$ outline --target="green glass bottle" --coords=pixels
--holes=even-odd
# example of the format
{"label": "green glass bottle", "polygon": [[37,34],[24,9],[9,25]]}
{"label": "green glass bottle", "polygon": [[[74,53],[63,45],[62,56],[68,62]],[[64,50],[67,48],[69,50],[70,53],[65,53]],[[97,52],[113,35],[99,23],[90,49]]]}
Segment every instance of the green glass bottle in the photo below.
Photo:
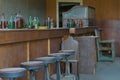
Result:
{"label": "green glass bottle", "polygon": [[12,29],[14,28],[14,23],[13,16],[10,16],[9,27],[7,28]]}
{"label": "green glass bottle", "polygon": [[69,28],[72,28],[73,26],[73,22],[71,18],[69,21]]}
{"label": "green glass bottle", "polygon": [[33,21],[31,15],[29,18],[29,28],[32,28],[33,26]]}

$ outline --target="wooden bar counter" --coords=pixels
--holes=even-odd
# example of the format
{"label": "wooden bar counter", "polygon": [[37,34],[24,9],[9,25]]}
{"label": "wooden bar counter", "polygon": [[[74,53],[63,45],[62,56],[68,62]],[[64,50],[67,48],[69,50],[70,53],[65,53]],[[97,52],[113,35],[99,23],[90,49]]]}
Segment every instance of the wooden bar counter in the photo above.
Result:
{"label": "wooden bar counter", "polygon": [[[20,63],[23,62],[33,60],[38,57],[45,56],[46,56],[51,53],[56,52],[58,52],[60,49],[60,45],[62,41],[63,36],[68,35],[69,35],[69,29],[47,29],[43,30],[35,29],[18,29],[12,30],[6,29],[2,30],[1,28],[0,33],[0,68],[11,67],[21,66],[20,65]],[[86,28],[84,32],[84,29],[76,29],[76,31],[75,35],[77,34],[81,34],[86,32],[87,29],[87,33],[89,29],[91,30],[89,31],[94,31],[95,28],[90,28]],[[37,79],[42,80],[44,80],[43,74],[44,76],[43,70],[42,73],[41,71],[39,75],[38,73]],[[52,70],[51,71],[52,73]]]}
{"label": "wooden bar counter", "polygon": [[[19,29],[15,29],[17,30],[0,30],[0,61],[1,59],[0,64],[0,68],[6,67],[19,66],[19,63],[25,61],[30,60],[34,60],[34,58],[42,56],[45,56],[50,52],[51,47],[54,47],[54,49],[61,49],[57,47],[56,48],[57,44],[60,45],[61,41],[63,36],[69,34],[69,33],[68,29],[55,29],[39,30],[35,29],[27,30]],[[58,50],[55,50],[51,52],[55,52]],[[50,49],[48,49],[49,47]]]}

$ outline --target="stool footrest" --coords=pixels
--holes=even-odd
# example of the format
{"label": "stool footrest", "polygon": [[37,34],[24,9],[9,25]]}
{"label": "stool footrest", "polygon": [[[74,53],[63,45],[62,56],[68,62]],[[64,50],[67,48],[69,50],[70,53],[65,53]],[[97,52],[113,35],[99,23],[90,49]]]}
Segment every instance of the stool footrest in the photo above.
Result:
{"label": "stool footrest", "polygon": [[[80,60],[68,60],[68,62],[72,63],[76,63]],[[61,60],[61,62],[67,62],[65,60]]]}

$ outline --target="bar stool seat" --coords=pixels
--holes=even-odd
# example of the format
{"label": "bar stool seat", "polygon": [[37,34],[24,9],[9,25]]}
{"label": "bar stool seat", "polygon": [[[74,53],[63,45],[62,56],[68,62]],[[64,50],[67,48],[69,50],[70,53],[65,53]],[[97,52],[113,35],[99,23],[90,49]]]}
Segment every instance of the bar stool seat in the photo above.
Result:
{"label": "bar stool seat", "polygon": [[41,61],[31,61],[27,62],[23,62],[21,63],[21,67],[23,67],[30,71],[30,80],[35,80],[35,71],[37,71],[41,69],[44,65],[45,64]]}
{"label": "bar stool seat", "polygon": [[53,54],[49,54],[48,56],[53,57],[55,57],[57,61],[62,60],[64,57],[65,53],[51,53]]}
{"label": "bar stool seat", "polygon": [[21,77],[25,75],[26,73],[26,69],[24,68],[20,68],[16,67],[18,68],[6,68],[0,69],[0,77],[3,78],[11,78],[9,79],[14,78]]}
{"label": "bar stool seat", "polygon": [[65,55],[63,56],[70,56],[75,54],[75,51],[73,50],[62,50],[58,51],[61,52]]}
{"label": "bar stool seat", "polygon": [[58,52],[60,52],[64,53],[66,66],[66,72],[65,70],[66,75],[70,75],[70,66],[69,57],[75,54],[75,51],[73,50],[61,50]]}
{"label": "bar stool seat", "polygon": [[43,61],[44,62],[45,74],[45,80],[50,80],[49,77],[48,64],[55,63],[56,62],[56,58],[54,57],[41,57],[34,59],[37,61]]}
{"label": "bar stool seat", "polygon": [[21,63],[21,67],[23,67],[27,69],[28,70],[37,70],[41,69],[44,65],[45,64],[41,61],[31,61],[27,62],[23,62]]}
{"label": "bar stool seat", "polygon": [[41,57],[34,59],[37,61],[43,61],[45,65],[46,64],[55,63],[56,62],[56,58],[54,57]]}
{"label": "bar stool seat", "polygon": [[65,53],[51,53],[53,54],[49,54],[48,56],[53,57],[55,57],[57,61],[56,62],[56,70],[57,68],[56,72],[57,70],[57,74],[58,75],[54,74],[51,76],[52,80],[62,80],[60,79],[64,76],[61,75],[60,65],[60,61],[65,57],[64,54]]}
{"label": "bar stool seat", "polygon": [[[70,72],[70,63],[72,62],[73,63],[77,63],[77,70],[78,70],[78,64],[78,60],[70,60],[69,57],[75,54],[75,50],[61,50],[60,52],[66,53],[64,54],[65,56],[65,61],[64,61],[66,64],[66,69],[65,74],[66,72],[65,77],[63,80],[66,80],[70,78],[73,80],[76,80],[75,76],[76,75],[72,75]],[[79,80],[79,75],[78,71],[77,72],[78,79],[76,79]]]}

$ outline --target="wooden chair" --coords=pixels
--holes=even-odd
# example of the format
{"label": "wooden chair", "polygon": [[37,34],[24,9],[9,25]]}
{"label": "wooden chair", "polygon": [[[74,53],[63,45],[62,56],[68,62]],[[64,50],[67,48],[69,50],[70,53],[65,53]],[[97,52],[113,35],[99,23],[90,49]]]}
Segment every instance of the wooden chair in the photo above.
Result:
{"label": "wooden chair", "polygon": [[96,39],[97,45],[97,55],[98,61],[114,61],[115,55],[115,49],[114,44],[114,40],[101,40],[100,34],[100,30],[98,29],[95,30],[95,35],[98,36],[97,41]]}

